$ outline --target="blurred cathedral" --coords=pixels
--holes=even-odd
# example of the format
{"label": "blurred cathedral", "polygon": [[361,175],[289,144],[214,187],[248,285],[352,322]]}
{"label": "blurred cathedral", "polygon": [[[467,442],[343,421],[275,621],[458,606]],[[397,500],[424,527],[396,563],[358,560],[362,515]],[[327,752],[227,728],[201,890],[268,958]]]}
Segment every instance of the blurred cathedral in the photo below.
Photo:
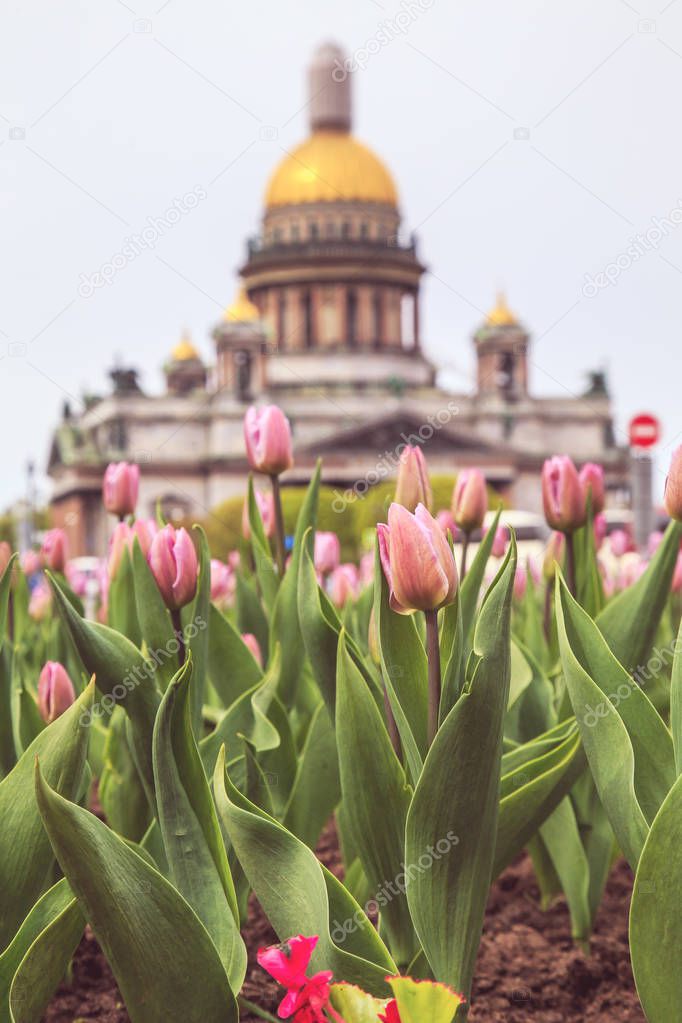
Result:
{"label": "blurred cathedral", "polygon": [[405,443],[423,443],[432,472],[452,474],[465,465],[481,466],[490,484],[514,507],[537,511],[540,507],[539,472],[545,456],[568,452],[579,462],[594,460],[604,463],[612,492],[627,485],[627,454],[614,443],[611,406],[603,374],[593,373],[588,393],[574,397],[539,397],[529,393],[529,334],[501,296],[473,336],[477,368],[474,393],[451,393],[436,386],[436,369],[423,354],[420,324],[420,281],[425,270],[414,238],[404,234],[395,181],[379,156],[352,135],[351,75],[334,75],[346,55],[331,43],[317,50],[309,70],[310,136],[279,163],[269,181],[260,233],[249,241],[237,296],[213,331],[214,357],[207,364],[188,336],[183,336],[164,367],[166,390],[161,396],[142,393],[134,369],[114,368],[110,395],[88,399],[77,416],[67,408],[53,438],[48,470],[53,482],[53,522],[69,530],[74,555],[105,550],[108,526],[101,504],[101,476],[109,460],[138,461],[142,467],[139,514],[153,515],[158,503],[169,518],[204,518],[220,502],[244,492],[247,470],[241,420],[249,403],[278,403],[292,421],[296,466],[284,479],[294,485],[307,480],[319,455],[324,458],[324,481],[338,490],[338,508],[396,470],[397,456]]}

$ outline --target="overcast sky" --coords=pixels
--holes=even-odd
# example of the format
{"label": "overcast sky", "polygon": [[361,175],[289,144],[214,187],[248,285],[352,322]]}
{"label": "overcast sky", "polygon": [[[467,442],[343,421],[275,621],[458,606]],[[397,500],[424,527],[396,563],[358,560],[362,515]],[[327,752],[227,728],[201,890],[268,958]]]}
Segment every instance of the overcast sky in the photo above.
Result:
{"label": "overcast sky", "polygon": [[[297,0],[296,5],[257,0],[238,5],[170,0],[26,2],[7,0],[0,39],[0,425],[4,436],[0,507],[20,496],[29,457],[44,471],[51,432],[66,397],[77,407],[83,390],[101,391],[115,356],[140,368],[145,389],[161,388],[160,366],[185,325],[207,358],[211,356],[209,331],[232,296],[246,237],[258,228],[264,186],[274,164],[307,133],[305,67],[315,46],[327,37],[338,41],[364,65],[353,73],[356,134],[383,156],[397,179],[406,224],[416,229],[429,270],[423,288],[425,350],[459,388],[470,387],[474,360],[470,337],[500,287],[533,336],[531,387],[538,394],[579,393],[590,368],[608,369],[622,439],[629,416],[643,409],[659,413],[665,430],[655,487],[660,495],[669,448],[682,439],[680,320],[682,312],[682,146],[678,112],[682,83],[682,0],[575,0],[571,3],[423,0]],[[197,188],[207,195],[105,286],[90,293],[86,282],[136,234]]]}

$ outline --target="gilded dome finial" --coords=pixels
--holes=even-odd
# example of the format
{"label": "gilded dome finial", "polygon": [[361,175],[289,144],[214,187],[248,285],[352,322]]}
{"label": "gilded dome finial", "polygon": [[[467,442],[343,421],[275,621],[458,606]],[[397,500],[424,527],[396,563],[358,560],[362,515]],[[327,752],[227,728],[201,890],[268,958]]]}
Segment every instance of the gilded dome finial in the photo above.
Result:
{"label": "gilded dome finial", "polygon": [[508,306],[504,292],[500,290],[497,294],[495,307],[489,312],[486,318],[486,324],[489,326],[514,326],[518,325],[518,321],[515,315]]}
{"label": "gilded dome finial", "polygon": [[226,309],[223,316],[224,322],[248,323],[254,322],[260,320],[260,314],[258,308],[249,298],[243,283],[244,282],[240,282],[235,299]]}
{"label": "gilded dome finial", "polygon": [[182,332],[180,341],[176,344],[171,353],[172,360],[178,362],[200,359],[200,355],[193,343],[188,329],[184,328]]}

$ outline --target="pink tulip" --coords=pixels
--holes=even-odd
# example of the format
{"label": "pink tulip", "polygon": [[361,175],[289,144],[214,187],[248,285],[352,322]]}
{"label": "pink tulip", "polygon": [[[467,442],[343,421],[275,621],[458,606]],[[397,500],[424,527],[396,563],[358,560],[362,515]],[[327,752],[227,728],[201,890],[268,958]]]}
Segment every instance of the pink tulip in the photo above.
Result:
{"label": "pink tulip", "polygon": [[564,533],[571,533],[585,524],[586,514],[584,491],[577,471],[571,459],[567,456],[555,456],[545,461],[542,472],[542,488],[545,517],[549,526]]}
{"label": "pink tulip", "polygon": [[121,517],[133,514],[138,500],[140,470],[138,464],[123,462],[108,464],[103,480],[103,502],[107,511]]}
{"label": "pink tulip", "polygon": [[41,621],[46,618],[50,610],[52,602],[52,593],[49,587],[43,580],[36,585],[31,594],[28,610],[30,617],[36,621]]}
{"label": "pink tulip", "polygon": [[191,602],[196,592],[198,569],[197,556],[191,538],[184,528],[175,529],[172,525],[168,524],[153,538],[148,557],[150,568],[166,605],[171,610],[177,610]]}
{"label": "pink tulip", "polygon": [[132,530],[125,522],[121,521],[116,524],[109,542],[108,571],[109,577],[113,580],[117,574],[125,551],[131,549],[131,542]]}
{"label": "pink tulip", "polygon": [[595,516],[603,512],[605,504],[605,487],[604,470],[601,465],[594,463],[586,463],[580,471],[579,478],[583,488],[586,503],[588,494],[591,494],[591,506],[592,514]]}
{"label": "pink tulip", "polygon": [[67,558],[68,543],[66,534],[63,529],[56,528],[48,531],[45,535],[41,549],[41,556],[44,566],[54,572],[58,572],[63,573],[66,564]]}
{"label": "pink tulip", "polygon": [[429,509],[432,501],[432,492],[425,458],[421,447],[417,446],[405,445],[399,457],[399,464],[394,502],[403,505],[412,513],[420,502]]}
{"label": "pink tulip", "polygon": [[357,567],[349,562],[338,566],[329,576],[329,591],[332,602],[339,608],[343,607],[347,601],[357,598],[359,583],[359,577]]}
{"label": "pink tulip", "polygon": [[499,525],[496,530],[491,550],[492,556],[499,559],[504,558],[506,554],[508,544],[510,540],[510,536],[508,528],[503,525]]}
{"label": "pink tulip", "polygon": [[322,575],[326,575],[332,572],[340,564],[340,555],[341,551],[339,538],[335,532],[318,532],[315,534],[314,547],[314,563],[316,571]]}
{"label": "pink tulip", "polygon": [[595,543],[597,550],[600,548],[605,539],[607,534],[608,524],[605,516],[603,513],[599,513],[594,517],[593,524]]}
{"label": "pink tulip", "polygon": [[669,472],[666,481],[664,499],[666,510],[670,517],[678,521],[682,521],[682,444],[673,452]]}
{"label": "pink tulip", "polygon": [[233,550],[228,553],[227,563],[234,573],[239,569],[241,561],[241,555],[239,550]]}
{"label": "pink tulip", "polygon": [[[266,537],[270,538],[274,535],[275,527],[275,520],[274,499],[272,493],[264,493],[259,491],[255,491],[255,498],[262,521],[264,530]],[[244,502],[242,513],[242,533],[245,540],[250,540],[251,536],[251,532],[249,519],[248,498],[246,498]]]}
{"label": "pink tulip", "polygon": [[20,561],[23,572],[28,576],[33,575],[40,571],[42,567],[42,561],[39,553],[30,549],[22,553]]}
{"label": "pink tulip", "polygon": [[557,564],[561,567],[564,559],[566,542],[563,534],[559,532],[553,532],[546,547],[543,563],[543,575],[546,580],[550,580],[554,578]]}
{"label": "pink tulip", "polygon": [[221,608],[231,606],[234,600],[236,585],[235,575],[230,566],[216,559],[212,559],[210,563],[211,583],[211,601]]}
{"label": "pink tulip", "polygon": [[457,588],[458,580],[454,557],[446,537],[439,525],[423,505],[418,505],[413,515],[400,505],[392,502],[388,515],[388,524],[377,524],[381,563],[390,591],[391,606],[397,612],[407,614],[415,610],[434,610],[453,602]]}
{"label": "pink tulip", "polygon": [[613,531],[609,536],[609,543],[612,552],[615,557],[621,557],[632,550],[632,541],[628,532],[622,529],[618,529]]}
{"label": "pink tulip", "polygon": [[457,539],[458,531],[453,514],[448,510],[441,510],[436,515],[436,521],[445,534],[449,532],[453,540]]}
{"label": "pink tulip", "polygon": [[488,499],[485,478],[480,470],[472,468],[462,470],[459,474],[453,491],[452,504],[452,512],[456,523],[466,534],[482,527],[488,507]]}
{"label": "pink tulip", "polygon": [[154,536],[158,533],[159,529],[157,522],[153,519],[149,518],[147,519],[136,519],[133,524],[130,539],[130,546],[131,552],[134,538],[137,537],[142,552],[147,558]]}
{"label": "pink tulip", "polygon": [[248,460],[254,471],[273,476],[279,475],[293,466],[292,441],[289,421],[278,406],[271,405],[261,408],[251,407],[247,410],[244,420],[244,434]]}
{"label": "pink tulip", "polygon": [[522,600],[526,593],[528,581],[528,573],[526,567],[518,565],[516,569],[513,587],[513,593],[516,600]]}
{"label": "pink tulip", "polygon": [[371,553],[365,553],[361,558],[359,566],[359,579],[361,587],[366,586],[373,582],[374,576],[374,554],[370,552]]}
{"label": "pink tulip", "polygon": [[263,667],[263,662],[261,649],[257,639],[252,633],[243,633],[241,638],[246,646],[249,650],[256,661],[261,668]]}
{"label": "pink tulip", "polygon": [[75,700],[75,690],[66,670],[59,662],[49,661],[44,665],[39,677],[38,688],[38,704],[41,716],[46,723],[50,724],[70,707]]}
{"label": "pink tulip", "polygon": [[65,567],[65,575],[70,587],[75,594],[80,597],[84,597],[86,594],[88,577],[87,573],[77,568],[73,561],[68,561]]}

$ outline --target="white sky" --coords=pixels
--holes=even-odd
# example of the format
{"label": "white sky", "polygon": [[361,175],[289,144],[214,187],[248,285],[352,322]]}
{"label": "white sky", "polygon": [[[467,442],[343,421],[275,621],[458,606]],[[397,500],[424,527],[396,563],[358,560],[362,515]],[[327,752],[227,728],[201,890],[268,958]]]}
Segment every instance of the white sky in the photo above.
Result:
{"label": "white sky", "polygon": [[[584,295],[585,274],[596,275],[627,250],[631,238],[682,207],[679,99],[682,88],[682,0],[576,0],[572,3],[409,0],[300,0],[294,5],[262,0],[230,5],[188,0],[101,0],[97,3],[7,0],[0,43],[0,425],[4,439],[0,508],[22,494],[27,458],[44,470],[51,430],[68,395],[76,407],[82,389],[102,390],[115,354],[138,366],[149,391],[161,386],[160,366],[185,325],[208,358],[212,354],[208,333],[232,295],[246,237],[258,227],[264,186],[272,166],[307,133],[304,69],[317,42],[333,37],[352,52],[369,46],[382,24],[407,11],[409,26],[354,74],[355,132],[384,158],[397,178],[406,224],[417,229],[430,271],[423,288],[423,332],[427,351],[458,387],[468,387],[474,363],[470,336],[500,285],[534,336],[532,386],[536,393],[573,394],[583,389],[585,369],[603,366],[609,370],[621,431],[632,413],[652,409],[663,419],[664,438],[655,485],[660,496],[670,448],[682,439],[680,328],[682,277],[682,225],[670,224],[648,252],[623,269],[616,283]],[[197,186],[208,193],[195,209],[89,298],[79,294],[79,285],[124,247],[125,240]]]}

